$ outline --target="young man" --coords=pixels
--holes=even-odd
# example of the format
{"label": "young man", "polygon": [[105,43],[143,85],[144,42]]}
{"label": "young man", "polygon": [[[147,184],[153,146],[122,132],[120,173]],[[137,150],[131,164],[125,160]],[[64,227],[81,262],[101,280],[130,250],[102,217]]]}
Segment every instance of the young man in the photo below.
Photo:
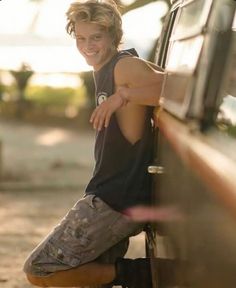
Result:
{"label": "young man", "polygon": [[95,156],[96,164],[92,178],[86,189],[85,194],[46,238],[31,254],[26,261],[24,269],[28,279],[32,284],[43,287],[81,287],[108,284],[103,287],[112,287],[112,285],[121,285],[125,287],[151,287],[151,279],[147,259],[123,259],[128,247],[129,237],[142,231],[143,225],[131,221],[123,212],[129,207],[149,203],[150,181],[146,166],[150,165],[152,149],[152,106],[158,105],[159,97],[163,80],[163,73],[153,69],[151,65],[138,58],[134,49],[123,51],[118,49],[122,37],[121,16],[115,3],[110,0],[98,1],[90,0],[86,2],[76,2],[71,5],[67,13],[67,32],[75,37],[78,50],[94,70],[94,76],[96,87],[96,108],[91,116],[90,121],[96,131]]}

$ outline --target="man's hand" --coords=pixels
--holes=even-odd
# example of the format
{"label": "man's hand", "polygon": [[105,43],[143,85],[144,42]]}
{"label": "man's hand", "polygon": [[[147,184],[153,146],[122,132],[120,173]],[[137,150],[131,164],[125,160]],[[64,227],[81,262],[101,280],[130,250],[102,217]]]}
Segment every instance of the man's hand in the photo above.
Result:
{"label": "man's hand", "polygon": [[112,95],[98,106],[96,108],[93,112],[90,119],[90,123],[94,124],[93,125],[93,128],[99,131],[104,127],[108,127],[110,120],[112,114],[118,109],[123,106],[127,104],[127,101],[123,98],[119,92],[119,88],[116,93]]}

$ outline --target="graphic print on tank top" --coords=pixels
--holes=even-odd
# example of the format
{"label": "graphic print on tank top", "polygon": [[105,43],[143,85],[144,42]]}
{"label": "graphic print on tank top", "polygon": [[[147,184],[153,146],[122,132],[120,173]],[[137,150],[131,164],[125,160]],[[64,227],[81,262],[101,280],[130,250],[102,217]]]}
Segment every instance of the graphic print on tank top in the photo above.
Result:
{"label": "graphic print on tank top", "polygon": [[97,105],[99,105],[105,101],[107,100],[108,96],[109,95],[105,92],[99,92],[97,96]]}

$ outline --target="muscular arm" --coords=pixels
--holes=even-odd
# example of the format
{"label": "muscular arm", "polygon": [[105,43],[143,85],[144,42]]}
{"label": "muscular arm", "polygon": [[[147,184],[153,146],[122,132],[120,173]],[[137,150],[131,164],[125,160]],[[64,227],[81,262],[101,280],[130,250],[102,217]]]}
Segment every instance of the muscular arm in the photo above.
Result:
{"label": "muscular arm", "polygon": [[150,62],[145,61],[138,58],[132,58],[124,58],[117,63],[115,70],[115,80],[117,88],[116,94],[121,97],[124,101],[136,104],[150,106],[156,106],[159,104],[159,100],[161,92],[164,75],[164,72],[160,71],[160,69],[153,69],[153,67],[157,67],[154,63],[151,67]]}
{"label": "muscular arm", "polygon": [[94,129],[101,130],[103,126],[107,127],[109,123],[111,115],[122,107],[135,105],[154,106],[158,105],[164,76],[163,72],[154,70],[152,66],[143,60],[133,57],[125,57],[119,61],[116,65],[114,72],[115,83],[116,87],[116,92],[112,95],[105,101],[96,108],[92,114],[90,121],[93,125]]}

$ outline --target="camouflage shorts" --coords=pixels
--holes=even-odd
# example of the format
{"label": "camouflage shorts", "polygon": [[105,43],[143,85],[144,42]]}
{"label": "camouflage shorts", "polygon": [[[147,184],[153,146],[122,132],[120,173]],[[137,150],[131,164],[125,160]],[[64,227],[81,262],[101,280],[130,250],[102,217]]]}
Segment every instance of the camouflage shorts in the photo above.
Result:
{"label": "camouflage shorts", "polygon": [[139,233],[142,229],[142,225],[131,221],[125,216],[111,208],[99,198],[93,195],[87,195],[76,203],[73,207],[56,227],[52,231],[32,252],[27,259],[24,266],[24,271],[32,275],[39,276],[46,276],[51,273],[62,270],[66,270],[95,260],[104,263],[113,263],[117,257],[123,257],[127,250],[128,246],[128,238]]}

